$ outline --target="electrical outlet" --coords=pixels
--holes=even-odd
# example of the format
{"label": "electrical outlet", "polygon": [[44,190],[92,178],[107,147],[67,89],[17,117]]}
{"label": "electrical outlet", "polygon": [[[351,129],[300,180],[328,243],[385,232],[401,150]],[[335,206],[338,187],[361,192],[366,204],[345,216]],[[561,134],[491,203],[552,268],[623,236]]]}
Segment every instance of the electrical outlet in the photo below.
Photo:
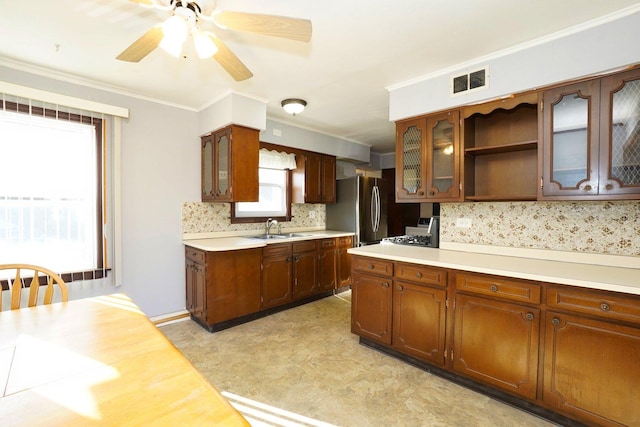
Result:
{"label": "electrical outlet", "polygon": [[457,218],[456,221],[456,227],[461,228],[471,228],[472,224],[472,220],[469,218]]}
{"label": "electrical outlet", "polygon": [[273,134],[274,136],[278,136],[278,137],[282,135],[282,131],[279,129],[273,128]]}

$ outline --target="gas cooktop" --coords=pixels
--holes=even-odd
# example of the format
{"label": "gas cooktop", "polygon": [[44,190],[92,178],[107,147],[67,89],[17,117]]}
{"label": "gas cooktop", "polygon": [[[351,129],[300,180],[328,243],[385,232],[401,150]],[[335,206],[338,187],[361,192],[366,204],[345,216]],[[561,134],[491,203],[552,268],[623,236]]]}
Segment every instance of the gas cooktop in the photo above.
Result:
{"label": "gas cooktop", "polygon": [[401,236],[397,236],[384,238],[383,241],[386,242],[396,244],[416,246],[432,247],[432,240],[430,235],[405,235]]}

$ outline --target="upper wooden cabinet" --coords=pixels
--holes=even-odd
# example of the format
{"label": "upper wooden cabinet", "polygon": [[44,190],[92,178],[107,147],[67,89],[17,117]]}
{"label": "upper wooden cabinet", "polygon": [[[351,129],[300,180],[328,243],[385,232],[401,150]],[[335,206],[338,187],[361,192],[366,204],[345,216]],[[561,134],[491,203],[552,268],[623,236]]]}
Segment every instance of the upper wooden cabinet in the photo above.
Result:
{"label": "upper wooden cabinet", "polygon": [[540,169],[541,183],[538,194],[538,199],[640,199],[640,68],[630,71],[544,91],[541,102],[542,118],[540,123],[542,142],[540,153],[541,163]]}
{"label": "upper wooden cabinet", "polygon": [[423,118],[404,121],[396,123],[396,202],[415,202],[426,201],[426,191],[425,189],[427,176],[426,167],[426,151],[427,141],[426,120]]}
{"label": "upper wooden cabinet", "polygon": [[460,149],[459,126],[460,120],[458,111],[450,111],[427,117],[426,127],[427,131],[427,189],[426,196],[427,200],[433,202],[461,200],[460,161]]}
{"label": "upper wooden cabinet", "polygon": [[457,201],[461,200],[460,160],[459,111],[450,111],[430,116],[401,122],[396,124],[396,202],[426,202]]}
{"label": "upper wooden cabinet", "polygon": [[229,202],[251,202],[258,201],[259,195],[258,167],[259,151],[259,131],[234,124],[201,137],[201,159],[202,163],[201,174],[202,201]]}
{"label": "upper wooden cabinet", "polygon": [[335,203],[336,199],[336,158],[333,156],[313,152],[301,151],[296,154],[296,159],[297,167],[293,172],[293,180],[292,203]]}
{"label": "upper wooden cabinet", "polygon": [[464,169],[465,199],[475,201],[502,200],[536,200],[537,195],[538,141],[538,95],[533,92],[464,108],[463,113]]}

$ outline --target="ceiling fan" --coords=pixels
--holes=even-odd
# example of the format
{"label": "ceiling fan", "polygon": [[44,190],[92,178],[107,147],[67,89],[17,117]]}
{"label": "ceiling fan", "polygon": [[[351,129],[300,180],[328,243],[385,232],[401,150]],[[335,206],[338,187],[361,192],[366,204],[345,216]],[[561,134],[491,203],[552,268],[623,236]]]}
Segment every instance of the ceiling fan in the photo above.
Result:
{"label": "ceiling fan", "polygon": [[116,59],[131,62],[138,62],[159,46],[176,57],[180,56],[186,39],[191,36],[198,56],[203,59],[213,57],[237,82],[248,79],[254,75],[227,46],[211,31],[202,30],[199,25],[200,21],[211,22],[220,28],[248,32],[306,42],[310,42],[312,26],[310,20],[280,16],[216,10],[216,1],[201,0],[197,1],[173,0],[129,0],[138,4],[171,12],[171,16],[163,22],[155,25],[118,55]]}

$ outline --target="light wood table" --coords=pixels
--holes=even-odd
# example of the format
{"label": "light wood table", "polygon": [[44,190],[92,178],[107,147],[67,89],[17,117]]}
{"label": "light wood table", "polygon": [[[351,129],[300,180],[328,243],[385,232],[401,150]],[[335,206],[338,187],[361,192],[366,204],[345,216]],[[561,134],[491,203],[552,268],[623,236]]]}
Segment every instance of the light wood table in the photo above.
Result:
{"label": "light wood table", "polygon": [[120,294],[0,312],[0,426],[66,426],[79,425],[148,426],[199,425],[250,426],[240,413],[211,385],[198,372],[147,318],[129,298]]}

